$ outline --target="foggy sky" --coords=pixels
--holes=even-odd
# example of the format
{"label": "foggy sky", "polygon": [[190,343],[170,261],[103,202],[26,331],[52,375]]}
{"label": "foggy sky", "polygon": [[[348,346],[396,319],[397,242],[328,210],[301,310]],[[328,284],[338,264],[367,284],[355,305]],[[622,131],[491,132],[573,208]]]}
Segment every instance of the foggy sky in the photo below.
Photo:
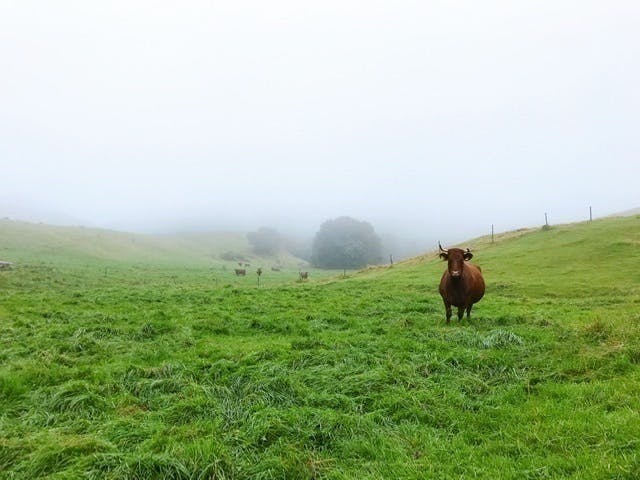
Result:
{"label": "foggy sky", "polygon": [[591,204],[597,216],[640,206],[638,182],[640,170],[640,2],[634,1],[344,1],[112,1],[107,2],[2,0],[0,4],[0,214],[47,217],[56,221],[145,232],[201,228],[252,229],[265,225],[300,233],[313,233],[323,220],[346,214],[373,223],[377,230],[395,230],[405,235],[452,240],[487,233],[492,222],[498,231],[543,224],[545,211],[552,223],[586,219]]}

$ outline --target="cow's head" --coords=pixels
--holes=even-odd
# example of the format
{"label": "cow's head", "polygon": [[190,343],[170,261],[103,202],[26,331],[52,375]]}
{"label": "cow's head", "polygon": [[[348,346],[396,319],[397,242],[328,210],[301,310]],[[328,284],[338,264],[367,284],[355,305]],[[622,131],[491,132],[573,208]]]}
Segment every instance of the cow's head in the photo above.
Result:
{"label": "cow's head", "polygon": [[443,249],[439,242],[439,251],[440,249],[439,257],[448,261],[448,272],[453,279],[457,279],[461,278],[465,260],[469,260],[474,256],[467,247],[466,251],[458,248]]}

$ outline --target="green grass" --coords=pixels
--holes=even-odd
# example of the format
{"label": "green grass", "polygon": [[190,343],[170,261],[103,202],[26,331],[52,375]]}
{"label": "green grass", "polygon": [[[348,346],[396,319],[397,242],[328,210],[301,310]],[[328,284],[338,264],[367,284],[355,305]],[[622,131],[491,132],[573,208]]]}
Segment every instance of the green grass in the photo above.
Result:
{"label": "green grass", "polygon": [[473,309],[472,320],[446,324],[437,286],[444,264],[433,255],[340,278],[325,277],[300,284],[293,276],[256,285],[254,279],[238,279],[205,263],[194,262],[179,266],[152,259],[144,263],[76,254],[43,257],[26,241],[0,250],[23,259],[15,270],[0,272],[0,478],[201,479],[325,478],[329,479],[450,478],[638,478],[640,463],[640,219],[631,216],[506,235],[492,245],[486,238],[470,242],[488,285],[486,297]]}

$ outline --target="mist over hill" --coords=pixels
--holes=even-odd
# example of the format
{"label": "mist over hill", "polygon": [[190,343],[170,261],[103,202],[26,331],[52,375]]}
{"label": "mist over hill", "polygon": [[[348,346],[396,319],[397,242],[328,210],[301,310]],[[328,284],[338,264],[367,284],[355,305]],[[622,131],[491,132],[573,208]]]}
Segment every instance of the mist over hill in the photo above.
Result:
{"label": "mist over hill", "polygon": [[640,207],[636,208],[635,208],[612,214],[609,216],[627,216],[640,215]]}
{"label": "mist over hill", "polygon": [[[225,254],[229,256],[250,256],[254,254],[245,235],[261,226],[268,225],[278,231],[284,240],[281,256],[288,262],[310,261],[311,255],[311,245],[321,223],[315,224],[310,220],[285,222],[272,219],[274,223],[260,223],[258,217],[245,222],[240,219],[194,217],[171,221],[167,218],[150,229],[148,223],[132,224],[130,229],[108,229],[91,227],[95,223],[30,203],[4,198],[0,206],[0,227],[19,243],[21,236],[33,239],[42,251],[65,250],[65,237],[71,250],[84,243],[80,250],[88,254],[116,258],[121,253],[127,258],[138,258],[171,257],[189,262],[209,262]],[[439,241],[445,244],[457,243],[490,233],[490,226],[484,229],[462,228],[455,230],[437,228],[437,219],[427,220],[416,222],[416,228],[412,229],[394,224],[373,224],[382,242],[382,263],[399,261],[434,249]],[[640,207],[612,213],[608,216],[630,216],[640,214]],[[508,231],[496,225],[495,234]],[[513,229],[534,226],[538,225],[518,225]],[[556,219],[551,215],[551,224],[557,224]]]}
{"label": "mist over hill", "polygon": [[[542,207],[535,216],[532,212],[512,212],[510,218],[504,217],[504,212],[476,214],[471,215],[465,212],[451,212],[445,209],[426,215],[400,210],[397,214],[389,215],[374,209],[363,211],[362,215],[353,214],[363,208],[355,205],[341,207],[335,215],[325,214],[317,210],[302,211],[292,206],[290,210],[284,209],[277,215],[258,209],[248,212],[232,204],[227,205],[226,212],[215,207],[190,210],[178,213],[174,208],[161,213],[152,209],[146,215],[144,209],[132,203],[129,215],[116,215],[106,218],[99,215],[84,217],[70,213],[73,209],[60,208],[36,200],[4,195],[0,200],[0,218],[59,226],[80,226],[155,236],[162,236],[200,234],[211,232],[234,232],[243,235],[264,226],[273,228],[296,244],[298,252],[308,252],[309,244],[324,221],[346,214],[370,222],[383,241],[384,257],[405,258],[432,248],[440,241],[446,245],[490,233],[492,224],[496,233],[543,225],[547,212],[550,224],[567,223],[589,219],[589,206],[584,206],[560,212],[554,208],[545,212]],[[604,210],[597,206],[593,208],[593,219],[613,215],[635,215],[640,208],[628,208]]]}
{"label": "mist over hill", "polygon": [[0,219],[9,219],[27,222],[38,223],[43,223],[51,225],[57,225],[76,226],[81,225],[88,226],[92,225],[91,221],[73,216],[68,214],[63,211],[59,211],[54,208],[49,208],[41,202],[34,202],[27,199],[5,196],[0,196]]}

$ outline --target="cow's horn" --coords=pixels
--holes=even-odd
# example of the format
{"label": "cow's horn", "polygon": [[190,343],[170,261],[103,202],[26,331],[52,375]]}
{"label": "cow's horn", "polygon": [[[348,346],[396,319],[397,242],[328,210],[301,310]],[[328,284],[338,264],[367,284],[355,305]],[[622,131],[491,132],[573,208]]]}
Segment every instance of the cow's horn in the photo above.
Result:
{"label": "cow's horn", "polygon": [[444,249],[443,248],[440,243],[439,241],[438,244],[440,251],[445,252],[445,253],[449,251]]}

